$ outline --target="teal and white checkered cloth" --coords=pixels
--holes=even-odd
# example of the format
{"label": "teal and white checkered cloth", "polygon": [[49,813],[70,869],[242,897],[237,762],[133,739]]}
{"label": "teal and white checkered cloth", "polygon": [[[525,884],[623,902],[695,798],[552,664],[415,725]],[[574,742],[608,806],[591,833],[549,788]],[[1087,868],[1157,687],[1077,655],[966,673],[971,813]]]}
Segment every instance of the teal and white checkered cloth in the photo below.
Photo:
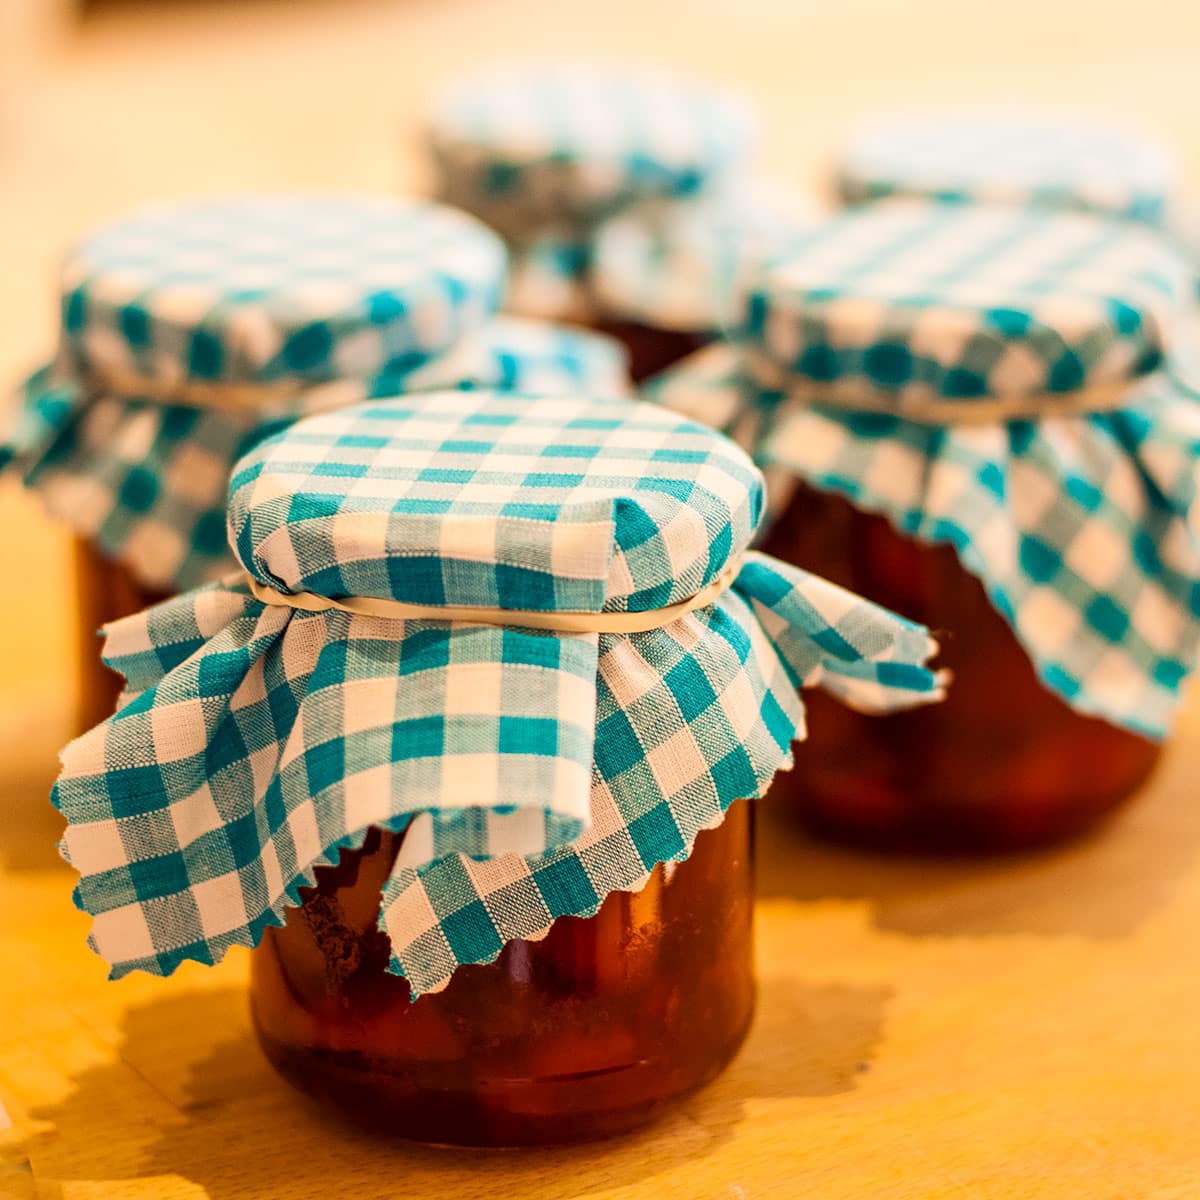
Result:
{"label": "teal and white checkered cloth", "polygon": [[227,573],[233,566],[225,536],[225,502],[229,475],[236,460],[258,441],[304,414],[342,407],[375,395],[448,388],[498,388],[549,394],[583,391],[596,395],[625,396],[630,388],[626,351],[615,340],[590,332],[512,318],[494,318],[436,357],[407,370],[310,386],[283,402],[269,402],[256,411],[173,404],[98,391],[86,385],[75,370],[61,365],[40,370],[25,383],[12,432],[0,442],[0,469],[9,464],[44,501],[50,514],[93,542],[105,556],[125,563],[143,586],[166,592],[192,587]]}
{"label": "teal and white checkered cloth", "polygon": [[894,416],[803,403],[797,393],[760,390],[733,345],[705,350],[649,383],[645,395],[674,410],[726,431],[748,448],[764,471],[784,473],[888,518],[898,530],[924,542],[951,544],[1012,626],[1046,685],[1077,709],[1156,739],[1166,735],[1200,648],[1200,510],[1196,504],[1200,467],[1200,394],[1163,370],[1130,385],[1127,407],[1111,412],[1008,422],[935,425]]}
{"label": "teal and white checkered cloth", "polygon": [[750,106],[739,96],[661,71],[580,62],[510,65],[452,83],[435,102],[428,118],[427,138],[437,171],[440,198],[479,216],[509,237],[523,238],[563,224],[581,231],[639,198],[690,196],[737,168],[745,160],[756,137]]}
{"label": "teal and white checkered cloth", "polygon": [[[159,591],[194,586],[231,568],[224,535],[225,485],[234,462],[258,439],[296,416],[414,387],[509,386],[562,391],[584,386],[606,394],[621,386],[616,347],[582,335],[491,320],[504,289],[506,257],[502,241],[472,217],[440,206],[385,198],[279,194],[247,197],[155,210],[128,217],[85,238],[69,256],[63,272],[61,349],[56,362],[27,380],[9,434],[0,438],[0,468],[11,464],[58,518],[130,568],[142,585]],[[253,401],[212,405],[175,393],[194,387],[251,389]]]}
{"label": "teal and white checkered cloth", "polygon": [[957,202],[999,202],[1091,211],[1158,224],[1165,222],[1178,184],[1176,165],[1169,151],[1155,140],[1137,132],[1064,112],[1008,110],[956,110],[892,116],[870,122],[852,132],[838,154],[836,168],[840,192],[847,203],[858,204],[893,195],[912,195]]}
{"label": "teal and white checkered cloth", "polygon": [[62,276],[62,342],[84,372],[127,371],[155,380],[215,383],[304,384],[402,374],[446,351],[497,309],[504,281],[505,251],[499,239],[472,217],[446,207],[383,197],[280,193],[250,196],[147,211],[109,225],[83,240],[68,257]]}
{"label": "teal and white checkered cloth", "polygon": [[701,333],[728,329],[739,320],[742,291],[756,264],[817,219],[815,205],[803,196],[762,182],[738,179],[691,199],[643,201],[603,223],[595,233],[590,280],[597,307],[609,316],[658,328]]}
{"label": "teal and white checkered cloth", "polygon": [[483,624],[303,611],[261,604],[242,581],[211,585],[109,626],[105,659],[128,678],[120,711],[67,748],[53,799],[69,822],[62,849],[81,875],[76,899],[95,919],[91,942],[119,976],[137,968],[165,975],[186,959],[215,962],[231,944],[255,944],[323,865],[375,826],[408,831],[380,913],[400,972],[418,993],[442,986],[459,963],[491,961],[508,939],[537,937],[560,914],[591,915],[609,891],[637,888],[657,863],[685,859],[699,830],[716,825],[735,798],[759,796],[805,729],[797,686],[820,684],[862,709],[880,711],[940,699],[940,679],[924,665],[937,648],[925,631],[814,577],[745,551],[762,511],[762,480],[745,455],[725,439],[657,408],[612,401],[450,392],[405,396],[308,419],[262,443],[238,465],[231,487],[230,540],[252,577],[280,590],[527,610],[650,611],[689,597],[739,562],[735,583],[714,602],[647,633],[561,634]]}
{"label": "teal and white checkered cloth", "polygon": [[1088,215],[996,206],[968,206],[898,200],[846,212],[795,237],[767,263],[748,288],[741,338],[784,373],[839,391],[850,405],[897,411],[941,401],[982,402],[996,398],[1066,398],[1084,388],[1108,386],[1151,371],[1162,363],[1175,313],[1188,291],[1187,268],[1165,239],[1145,226]]}

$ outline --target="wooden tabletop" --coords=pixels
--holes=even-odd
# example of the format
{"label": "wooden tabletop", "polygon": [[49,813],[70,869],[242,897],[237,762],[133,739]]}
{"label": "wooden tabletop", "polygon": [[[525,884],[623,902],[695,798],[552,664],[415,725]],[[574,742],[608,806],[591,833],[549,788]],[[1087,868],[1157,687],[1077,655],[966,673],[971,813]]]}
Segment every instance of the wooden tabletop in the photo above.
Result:
{"label": "wooden tabletop", "polygon": [[[1149,790],[1092,840],[1050,853],[995,862],[918,862],[857,855],[813,844],[768,811],[760,841],[759,1014],[748,1044],[727,1073],[660,1125],[622,1141],[570,1150],[476,1154],[382,1144],[331,1123],[276,1079],[256,1048],[246,1015],[246,955],[161,980],[135,976],[112,985],[84,945],[87,921],[70,905],[71,875],[52,852],[58,821],[44,799],[70,707],[72,668],[68,543],[12,485],[0,484],[0,559],[7,573],[0,618],[0,1096],[0,1197],[78,1200],[446,1197],[537,1200],[750,1200],[1191,1200],[1200,1195],[1200,812],[1196,799],[1200,704],[1193,705]],[[577,52],[653,54],[750,89],[765,112],[764,167],[781,178],[815,184],[829,147],[849,119],[871,108],[944,99],[1068,101],[1125,110],[1177,142],[1194,180],[1200,149],[1195,100],[1200,48],[1200,6],[1175,0],[1014,0],[988,6],[952,0],[858,0],[818,6],[769,0],[605,0],[363,0],[127,6],[56,42],[34,13],[52,10],[50,0],[0,0],[7,22],[0,76],[0,372],[8,379],[53,344],[53,268],[67,239],[135,202],[202,191],[287,185],[419,188],[415,129],[423,99],[443,72],[498,54]],[[39,57],[15,43],[38,26]]]}
{"label": "wooden tabletop", "polygon": [[997,862],[913,862],[846,853],[807,841],[777,813],[763,813],[758,931],[759,1009],[747,1046],[724,1075],[660,1124],[630,1138],[576,1149],[471,1153],[389,1144],[338,1126],[277,1078],[258,1051],[247,1019],[247,955],[237,952],[214,970],[190,964],[170,980],[133,976],[112,985],[83,943],[88,921],[70,905],[71,873],[50,858],[56,818],[32,793],[4,795],[6,808],[22,815],[0,861],[0,1095],[15,1126],[0,1142],[0,1196],[101,1200],[180,1197],[243,1200],[325,1196],[627,1200],[779,1197],[788,1200],[1026,1200],[1189,1200],[1200,1193],[1200,809],[1195,802],[1195,752],[1200,746],[1200,708],[1194,708],[1149,790],[1094,839],[1051,853]]}

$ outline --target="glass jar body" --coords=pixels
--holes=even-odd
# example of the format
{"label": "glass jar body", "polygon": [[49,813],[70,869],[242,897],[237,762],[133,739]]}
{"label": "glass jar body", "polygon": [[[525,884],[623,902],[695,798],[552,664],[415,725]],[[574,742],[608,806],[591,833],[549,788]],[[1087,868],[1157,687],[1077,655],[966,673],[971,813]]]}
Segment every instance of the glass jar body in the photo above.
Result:
{"label": "glass jar body", "polygon": [[881,846],[983,851],[1013,849],[1061,839],[1084,832],[1130,796],[1150,773],[1160,753],[1157,744],[1099,719],[1079,714],[1043,684],[1009,624],[991,604],[980,581],[963,567],[952,546],[922,544],[896,531],[884,517],[859,511],[844,499],[801,485],[768,534],[763,549],[925,624],[937,633],[943,650],[938,663],[951,669],[954,679],[944,703],[883,718],[863,717],[815,692],[808,698],[812,730],[794,771],[778,776],[771,792],[775,800],[793,805],[817,832]]}
{"label": "glass jar body", "polygon": [[93,728],[112,715],[123,687],[123,677],[106,667],[100,656],[101,644],[98,632],[104,624],[141,611],[167,598],[165,593],[146,588],[137,582],[127,567],[104,557],[88,540],[76,538],[74,547],[77,605],[77,643],[79,647],[79,683],[76,722],[79,733]]}
{"label": "glass jar body", "polygon": [[436,1143],[507,1145],[576,1141],[606,1136],[640,1125],[719,1073],[740,1046],[752,1016],[754,996],[752,953],[752,804],[735,803],[720,826],[700,834],[688,861],[656,867],[642,892],[610,894],[592,918],[559,918],[543,941],[510,941],[494,963],[460,967],[444,990],[410,1001],[408,982],[385,971],[390,951],[386,937],[375,928],[381,891],[399,846],[396,836],[372,831],[364,847],[325,870],[283,927],[269,929],[253,956],[252,1003],[258,1036],[270,1060],[294,1084],[358,1121],[392,1135]]}

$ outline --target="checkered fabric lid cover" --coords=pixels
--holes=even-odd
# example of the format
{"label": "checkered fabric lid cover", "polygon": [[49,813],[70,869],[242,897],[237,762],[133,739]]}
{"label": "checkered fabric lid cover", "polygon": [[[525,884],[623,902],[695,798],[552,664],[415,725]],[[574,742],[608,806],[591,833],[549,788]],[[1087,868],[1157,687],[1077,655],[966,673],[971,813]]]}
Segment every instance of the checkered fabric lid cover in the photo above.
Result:
{"label": "checkered fabric lid cover", "polygon": [[43,368],[27,381],[15,431],[0,443],[0,468],[10,459],[54,516],[94,542],[105,556],[125,563],[143,586],[166,592],[191,587],[223,575],[233,567],[225,532],[227,482],[235,461],[258,441],[293,420],[296,408],[318,411],[343,407],[369,396],[449,388],[500,388],[552,394],[584,390],[588,394],[622,396],[630,391],[626,351],[614,340],[594,333],[512,318],[496,318],[459,341],[451,350],[407,372],[313,386],[281,407],[242,412],[173,405],[96,392],[82,386],[74,372]]}
{"label": "checkered fabric lid cover", "polygon": [[247,384],[300,385],[407,370],[447,349],[498,307],[505,274],[505,254],[499,238],[468,215],[440,206],[383,197],[279,194],[247,196],[145,212],[117,222],[87,237],[69,256],[62,274],[63,343],[85,372],[126,372],[156,380]]}
{"label": "checkered fabric lid cover", "polygon": [[693,195],[744,160],[756,136],[750,107],[740,96],[661,71],[581,62],[514,65],[455,82],[436,100],[428,121],[428,137],[445,199],[478,214],[512,237],[536,233],[546,224],[567,221],[589,223],[640,197]]}
{"label": "checkered fabric lid cover", "polygon": [[945,400],[978,401],[994,397],[1052,397],[1133,378],[1154,369],[1162,361],[1173,316],[1186,290],[1186,268],[1166,242],[1144,226],[1086,215],[996,206],[965,206],[900,200],[844,213],[796,237],[766,265],[748,289],[743,336],[785,372],[891,407]]}
{"label": "checkered fabric lid cover", "polygon": [[[559,914],[590,915],[609,891],[637,889],[657,862],[686,858],[698,830],[717,824],[734,798],[759,796],[804,727],[796,686],[814,683],[869,711],[938,699],[940,680],[923,665],[936,648],[924,631],[804,573],[750,554],[719,599],[660,628],[637,634],[554,634],[513,626],[360,616],[263,605],[234,580],[187,594],[109,627],[106,658],[129,682],[116,716],[66,748],[54,800],[69,822],[62,849],[80,873],[77,901],[95,917],[92,942],[118,975],[137,968],[165,974],[185,959],[215,962],[230,944],[254,944],[313,873],[375,826],[407,832],[380,913],[399,971],[418,992],[443,985],[458,963],[491,961],[509,938],[538,936]],[[527,609],[642,610],[688,596],[742,556],[762,506],[761,479],[743,453],[718,435],[650,405],[456,392],[405,397],[309,419],[265,442],[238,466],[232,483],[231,538],[253,576],[278,588]]]}
{"label": "checkered fabric lid cover", "polygon": [[616,317],[687,332],[725,329],[738,321],[744,288],[753,265],[817,219],[814,206],[803,197],[763,183],[747,184],[737,181],[695,199],[644,201],[603,223],[596,234],[593,253],[592,285],[598,307]]}
{"label": "checkered fabric lid cover", "polygon": [[840,192],[850,204],[903,194],[953,201],[1017,203],[1093,211],[1160,224],[1168,214],[1176,182],[1176,166],[1169,151],[1155,140],[1135,131],[1063,112],[1037,111],[950,110],[892,116],[865,123],[851,134],[841,149],[836,167]]}
{"label": "checkered fabric lid cover", "polygon": [[[447,388],[509,390],[548,395],[573,393],[607,397],[625,397],[632,391],[628,350],[614,337],[578,327],[513,315],[497,317],[488,326],[459,343],[454,349],[404,378],[404,391],[440,390]],[[375,396],[386,394],[381,388],[375,388]]]}
{"label": "checkered fabric lid cover", "polygon": [[981,580],[997,609],[1011,624],[1045,684],[1077,709],[1154,738],[1166,736],[1197,658],[1200,629],[1200,391],[1184,383],[1180,372],[1158,372],[1130,387],[1128,407],[1110,412],[1007,422],[939,426],[888,415],[800,403],[786,392],[759,389],[731,345],[705,350],[649,384],[647,397],[724,430],[748,448],[763,470],[788,474],[886,517],[901,531],[922,541],[953,544],[965,568]]}
{"label": "checkered fabric lid cover", "polygon": [[746,546],[763,510],[759,474],[735,445],[655,409],[571,398],[532,406],[524,396],[436,393],[412,395],[308,420],[270,438],[237,465],[230,484],[228,523],[230,543],[241,565],[261,581],[283,591],[390,599],[415,604],[548,611],[647,611],[685,600],[719,576],[733,555]]}

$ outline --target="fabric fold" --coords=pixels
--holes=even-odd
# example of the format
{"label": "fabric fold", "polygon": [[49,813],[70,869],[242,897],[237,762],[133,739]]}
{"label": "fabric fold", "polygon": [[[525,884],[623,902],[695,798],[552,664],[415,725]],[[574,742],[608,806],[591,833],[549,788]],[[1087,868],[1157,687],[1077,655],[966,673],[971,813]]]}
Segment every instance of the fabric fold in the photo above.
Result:
{"label": "fabric fold", "polygon": [[751,552],[734,586],[751,601],[756,617],[769,636],[798,688],[818,686],[857,711],[882,714],[943,699],[947,673],[930,669],[928,663],[937,655],[938,645],[925,628],[869,604],[843,588],[763,554]]}
{"label": "fabric fold", "polygon": [[[339,613],[308,614],[268,608],[236,589],[213,587],[116,623],[107,629],[106,662],[129,673],[129,690],[113,719],[67,747],[53,801],[69,822],[63,853],[82,874],[79,901],[97,916],[94,945],[120,975],[131,969],[169,970],[203,940],[207,961],[230,944],[253,944],[269,915],[277,921],[317,866],[377,825],[398,832],[418,813],[427,818],[406,845],[406,860],[421,863],[452,852],[479,857],[512,852],[531,853],[574,840],[588,826],[594,730],[597,638],[432,622],[394,622]],[[139,911],[147,927],[138,939],[149,951],[132,959],[110,952]],[[191,915],[195,935],[180,943],[178,930],[187,919],[171,909],[199,890],[207,904]]]}
{"label": "fabric fold", "polygon": [[183,960],[218,961],[230,944],[252,945],[344,847],[357,847],[371,826],[407,833],[383,899],[381,926],[394,946],[393,970],[408,977],[415,995],[442,986],[458,964],[490,961],[511,937],[536,937],[561,915],[590,916],[611,890],[637,890],[657,863],[686,859],[698,832],[715,824],[735,798],[759,798],[805,732],[797,686],[820,686],[857,707],[879,712],[940,699],[942,679],[925,665],[937,646],[922,630],[805,573],[753,554],[730,594],[664,628],[630,636],[551,635],[496,628],[294,612],[262,606],[241,587],[210,587],[113,624],[107,631],[106,662],[129,675],[125,704],[109,722],[68,746],[53,801],[69,822],[63,853],[81,874],[78,903],[96,916],[90,944],[113,965],[114,978],[138,969],[166,975]]}
{"label": "fabric fold", "polygon": [[661,630],[626,638],[601,638],[595,780],[591,797],[592,826],[577,842],[538,856],[502,856],[477,864],[455,855],[414,870],[399,863],[385,887],[380,925],[393,946],[392,970],[408,978],[414,995],[444,987],[458,964],[492,962],[509,939],[538,939],[562,915],[593,916],[608,892],[640,890],[657,864],[686,860],[699,833],[715,826],[735,799],[761,799],[775,774],[792,766],[793,744],[805,737],[804,710],[796,686],[817,686],[864,710],[881,712],[940,700],[944,679],[927,665],[938,646],[924,631],[819,579],[761,555],[753,555],[732,590],[711,607]]}
{"label": "fabric fold", "polygon": [[653,397],[699,420],[711,412],[768,472],[779,472],[887,517],[899,531],[924,543],[950,543],[1019,637],[1045,685],[1077,709],[1158,740],[1166,735],[1200,651],[1200,540],[1195,499],[1200,471],[1200,418],[1195,396],[1164,370],[1130,386],[1129,407],[1110,412],[985,424],[941,425],[804,403],[798,394],[758,394],[735,347],[727,345],[697,356],[655,382]]}

